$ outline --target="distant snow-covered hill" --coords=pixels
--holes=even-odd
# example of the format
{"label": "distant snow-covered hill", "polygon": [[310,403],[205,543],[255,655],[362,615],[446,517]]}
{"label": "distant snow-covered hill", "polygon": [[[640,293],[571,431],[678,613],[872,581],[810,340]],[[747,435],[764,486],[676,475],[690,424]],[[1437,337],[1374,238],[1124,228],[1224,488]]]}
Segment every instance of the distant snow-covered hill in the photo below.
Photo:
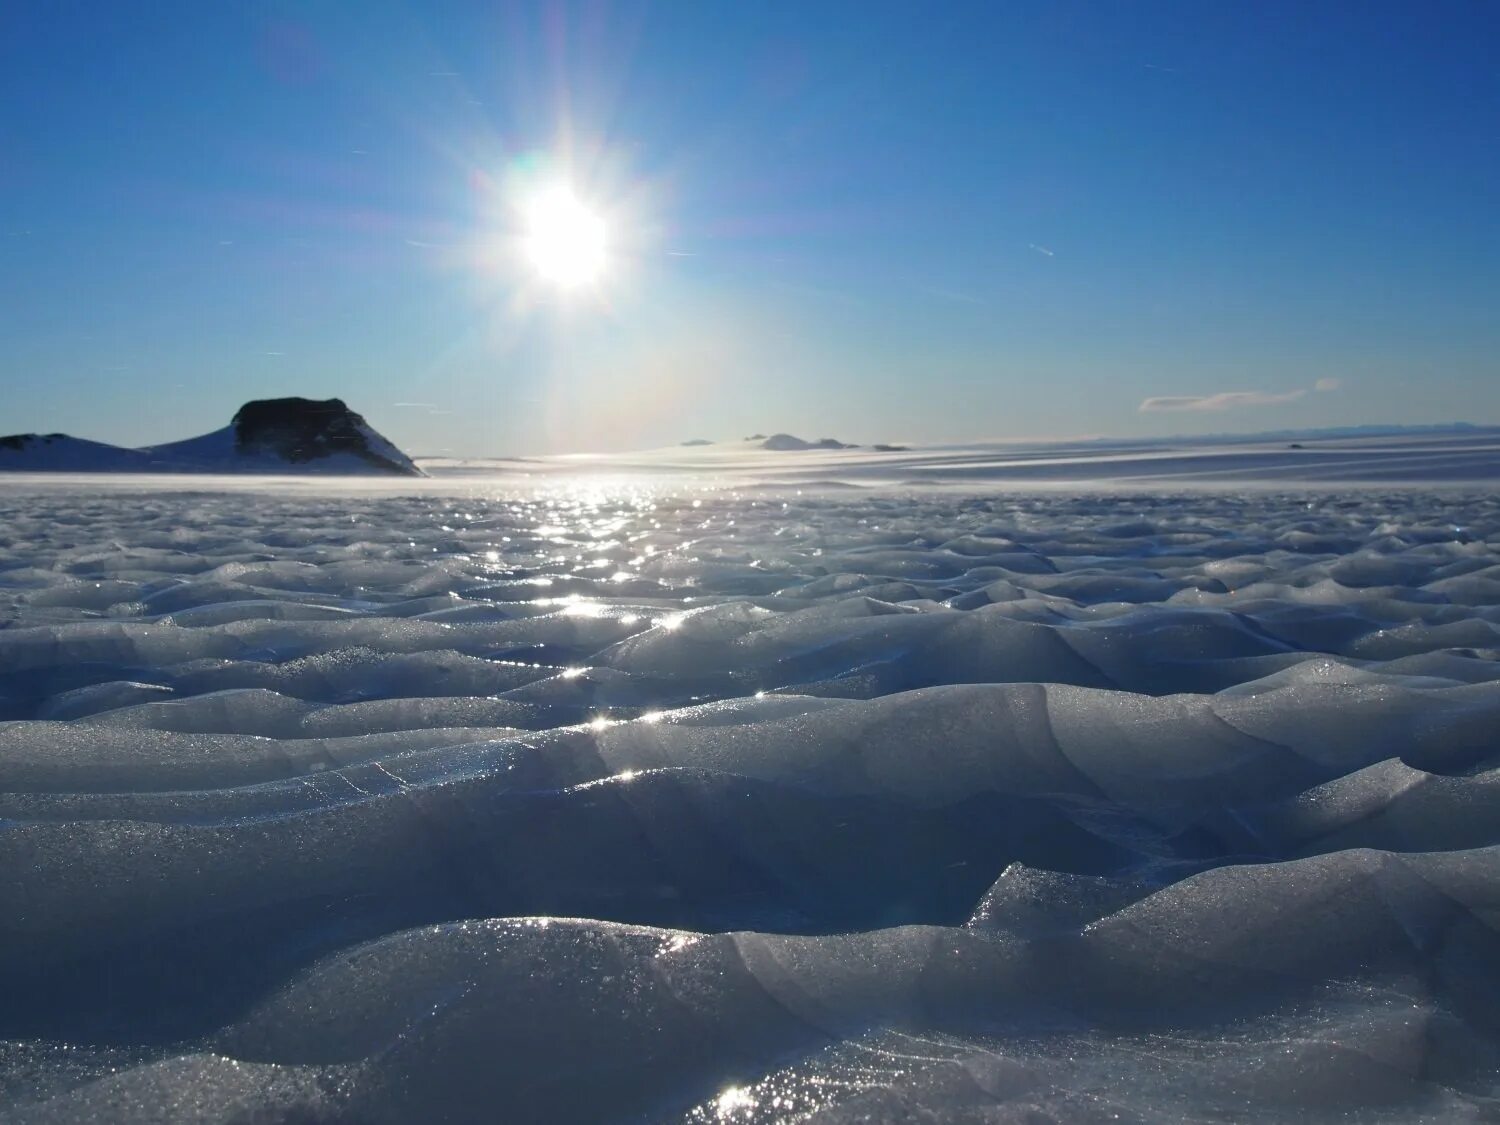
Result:
{"label": "distant snow-covered hill", "polygon": [[810,441],[785,433],[777,433],[761,442],[761,448],[774,451],[800,451],[816,449],[847,449],[858,447],[830,438],[823,438],[816,441]]}
{"label": "distant snow-covered hill", "polygon": [[317,473],[347,475],[387,474],[417,476],[424,475],[411,459],[339,399],[317,400],[294,397],[246,402],[226,427],[198,437],[150,447],[130,449],[60,434],[25,434],[0,437],[0,471],[111,472]]}
{"label": "distant snow-covered hill", "polygon": [[151,470],[151,459],[147,451],[123,448],[57,433],[45,435],[31,433],[0,437],[0,470],[129,472]]}

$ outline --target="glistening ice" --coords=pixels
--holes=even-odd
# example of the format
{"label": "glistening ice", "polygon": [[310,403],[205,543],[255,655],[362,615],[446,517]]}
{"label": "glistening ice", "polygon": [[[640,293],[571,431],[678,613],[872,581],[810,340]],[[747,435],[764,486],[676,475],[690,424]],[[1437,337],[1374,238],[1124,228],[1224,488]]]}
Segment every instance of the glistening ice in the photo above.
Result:
{"label": "glistening ice", "polygon": [[1491,489],[1016,493],[956,486],[825,488],[774,481],[716,488],[685,477],[572,479],[367,487],[43,482],[8,486],[0,501],[0,1114],[10,1121],[742,1121],[1495,1120],[1500,1069],[1500,501]]}

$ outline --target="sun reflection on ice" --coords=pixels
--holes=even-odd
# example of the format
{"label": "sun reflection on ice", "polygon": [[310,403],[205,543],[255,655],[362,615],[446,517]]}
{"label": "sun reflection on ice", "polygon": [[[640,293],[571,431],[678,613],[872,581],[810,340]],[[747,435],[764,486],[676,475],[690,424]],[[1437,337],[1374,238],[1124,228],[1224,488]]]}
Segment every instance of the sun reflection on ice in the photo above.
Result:
{"label": "sun reflection on ice", "polygon": [[713,1103],[715,1111],[721,1120],[728,1119],[738,1113],[748,1113],[756,1108],[757,1102],[749,1088],[741,1086],[730,1086],[720,1093]]}
{"label": "sun reflection on ice", "polygon": [[699,937],[683,933],[679,933],[666,940],[657,954],[658,957],[665,956],[680,952],[698,943]]}

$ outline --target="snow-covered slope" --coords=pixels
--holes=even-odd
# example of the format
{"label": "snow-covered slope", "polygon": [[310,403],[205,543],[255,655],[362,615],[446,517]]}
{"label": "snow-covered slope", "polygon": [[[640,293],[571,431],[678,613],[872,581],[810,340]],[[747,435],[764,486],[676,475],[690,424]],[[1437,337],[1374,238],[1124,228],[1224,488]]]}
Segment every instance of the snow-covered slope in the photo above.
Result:
{"label": "snow-covered slope", "polygon": [[63,435],[17,435],[0,439],[0,471],[215,473],[285,474],[310,472],[343,475],[388,474],[418,476],[423,474],[407,456],[338,399],[318,400],[290,398],[252,401],[241,408],[229,426],[195,438],[138,449],[123,448]]}
{"label": "snow-covered slope", "polygon": [[64,434],[20,434],[0,437],[0,470],[131,472],[151,471],[151,456],[145,452],[77,438]]}

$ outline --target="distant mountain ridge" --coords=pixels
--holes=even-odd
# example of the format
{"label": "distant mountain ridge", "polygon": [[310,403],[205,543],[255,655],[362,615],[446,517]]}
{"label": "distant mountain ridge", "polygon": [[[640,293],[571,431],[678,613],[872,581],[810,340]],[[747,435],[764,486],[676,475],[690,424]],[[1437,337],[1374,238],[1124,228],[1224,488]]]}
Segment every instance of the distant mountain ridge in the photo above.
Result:
{"label": "distant mountain ridge", "polygon": [[244,403],[227,427],[195,438],[143,448],[126,448],[60,434],[20,434],[0,437],[0,471],[208,473],[290,473],[424,475],[412,460],[339,399],[317,400],[291,397]]}
{"label": "distant mountain ridge", "polygon": [[808,441],[787,433],[777,433],[764,440],[760,447],[767,450],[778,451],[796,451],[818,449],[849,449],[858,447],[832,438],[822,438],[816,441]]}

